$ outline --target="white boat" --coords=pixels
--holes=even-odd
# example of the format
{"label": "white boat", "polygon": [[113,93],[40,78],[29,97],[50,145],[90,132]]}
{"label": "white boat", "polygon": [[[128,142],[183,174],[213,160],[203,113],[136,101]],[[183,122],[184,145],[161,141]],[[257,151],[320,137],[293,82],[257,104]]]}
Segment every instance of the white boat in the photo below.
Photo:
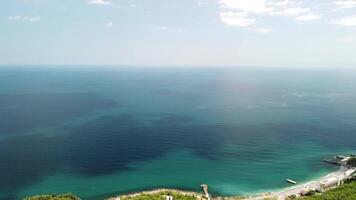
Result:
{"label": "white boat", "polygon": [[289,179],[286,179],[287,182],[293,184],[297,184],[297,182],[293,180]]}

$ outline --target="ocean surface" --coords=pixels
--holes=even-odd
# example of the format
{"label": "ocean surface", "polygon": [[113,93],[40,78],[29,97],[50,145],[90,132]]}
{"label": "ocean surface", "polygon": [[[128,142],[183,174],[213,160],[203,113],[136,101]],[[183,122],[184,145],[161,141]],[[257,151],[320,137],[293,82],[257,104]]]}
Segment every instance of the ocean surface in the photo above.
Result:
{"label": "ocean surface", "polygon": [[288,186],[286,177],[301,182],[332,172],[335,167],[323,162],[324,158],[338,154],[356,153],[356,71],[343,69],[285,69],[263,68],[258,69],[200,68],[148,68],[68,67],[25,67],[3,66],[0,70],[0,199],[20,199],[26,196],[45,193],[61,193],[72,192],[85,199],[98,199],[124,193],[162,187],[199,191],[202,183],[208,184],[212,195],[240,195],[275,190]]}

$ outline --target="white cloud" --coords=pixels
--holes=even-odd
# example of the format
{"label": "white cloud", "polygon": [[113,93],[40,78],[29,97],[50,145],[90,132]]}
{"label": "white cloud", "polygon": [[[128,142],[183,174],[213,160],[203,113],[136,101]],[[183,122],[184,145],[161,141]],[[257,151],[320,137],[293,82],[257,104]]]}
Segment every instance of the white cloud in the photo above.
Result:
{"label": "white cloud", "polygon": [[246,12],[255,13],[265,13],[273,10],[273,8],[269,7],[266,0],[220,0],[220,4],[222,8],[232,10],[238,10]]}
{"label": "white cloud", "polygon": [[280,7],[287,6],[289,2],[289,0],[282,0],[284,1],[280,1],[272,3],[272,5],[277,6],[275,7]]}
{"label": "white cloud", "polygon": [[23,20],[33,22],[41,20],[40,19],[40,17],[23,17]]}
{"label": "white cloud", "polygon": [[17,15],[19,16],[11,16],[7,17],[7,20],[13,20],[22,21],[35,22],[40,20],[42,18],[38,17],[24,16]]}
{"label": "white cloud", "polygon": [[243,13],[233,12],[221,12],[220,15],[222,22],[226,24],[227,25],[231,26],[235,26],[246,27],[252,25],[256,20],[247,16]]}
{"label": "white cloud", "polygon": [[354,16],[353,16],[342,18],[341,19],[332,21],[331,23],[343,26],[356,26],[356,15]]}
{"label": "white cloud", "polygon": [[107,5],[111,4],[111,2],[104,0],[92,0],[88,1],[89,4],[102,5]]}
{"label": "white cloud", "polygon": [[316,15],[316,14],[309,13],[309,14],[302,15],[295,18],[295,20],[304,21],[309,21],[318,20],[322,17],[320,15]]}
{"label": "white cloud", "polygon": [[294,0],[219,0],[220,10],[220,17],[221,21],[227,25],[232,26],[248,27],[252,25],[256,22],[261,18],[272,17],[290,17],[299,20],[309,21],[314,20],[320,19],[320,16],[312,13],[310,8],[302,6],[302,2]]}
{"label": "white cloud", "polygon": [[355,8],[356,6],[356,0],[336,0],[338,1],[334,1],[333,3],[341,8]]}
{"label": "white cloud", "polygon": [[22,16],[10,16],[6,18],[9,20],[22,20]]}
{"label": "white cloud", "polygon": [[247,0],[220,0],[219,3],[221,8],[225,10],[229,10],[238,11],[250,14],[267,15],[273,15],[292,16],[297,15],[311,11],[309,8],[300,7],[300,3],[295,1],[283,0]]}
{"label": "white cloud", "polygon": [[268,13],[273,16],[273,15],[288,16],[294,16],[303,14],[309,12],[310,10],[309,8],[294,7],[290,8],[286,8],[279,11]]}
{"label": "white cloud", "polygon": [[110,27],[108,28],[113,27],[113,22],[108,22],[106,25],[106,27]]}

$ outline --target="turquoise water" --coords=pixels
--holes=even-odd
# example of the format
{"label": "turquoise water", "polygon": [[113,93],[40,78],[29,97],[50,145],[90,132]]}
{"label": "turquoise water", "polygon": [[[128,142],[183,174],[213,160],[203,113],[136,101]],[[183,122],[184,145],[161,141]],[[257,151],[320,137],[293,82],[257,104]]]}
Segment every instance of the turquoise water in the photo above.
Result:
{"label": "turquoise water", "polygon": [[213,195],[240,195],[273,190],[288,186],[284,179],[291,178],[300,182],[328,173],[336,168],[320,161],[333,154],[356,153],[356,87],[355,70],[285,70],[268,68],[260,69],[211,69],[145,68],[95,69],[81,68],[63,69],[59,67],[39,68],[3,67],[0,72],[0,199],[18,199],[28,195],[43,193],[57,193],[72,192],[85,199],[100,199],[123,193],[162,187],[199,190],[199,184],[206,183]]}

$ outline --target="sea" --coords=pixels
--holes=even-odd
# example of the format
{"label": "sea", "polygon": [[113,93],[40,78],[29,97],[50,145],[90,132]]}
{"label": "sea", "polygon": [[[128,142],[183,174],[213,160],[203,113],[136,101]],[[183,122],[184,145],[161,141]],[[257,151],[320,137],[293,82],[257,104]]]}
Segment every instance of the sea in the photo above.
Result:
{"label": "sea", "polygon": [[5,200],[19,199],[36,194],[55,194],[72,192],[83,199],[97,200],[121,194],[157,188],[174,188],[200,192],[200,184],[208,184],[211,195],[220,196],[245,195],[278,190],[289,186],[285,179],[292,179],[300,183],[329,173],[338,167],[322,161],[332,156],[354,154],[356,150],[356,70],[344,68],[320,68],[226,67],[168,67],[93,66],[1,66],[0,71],[0,199]]}

